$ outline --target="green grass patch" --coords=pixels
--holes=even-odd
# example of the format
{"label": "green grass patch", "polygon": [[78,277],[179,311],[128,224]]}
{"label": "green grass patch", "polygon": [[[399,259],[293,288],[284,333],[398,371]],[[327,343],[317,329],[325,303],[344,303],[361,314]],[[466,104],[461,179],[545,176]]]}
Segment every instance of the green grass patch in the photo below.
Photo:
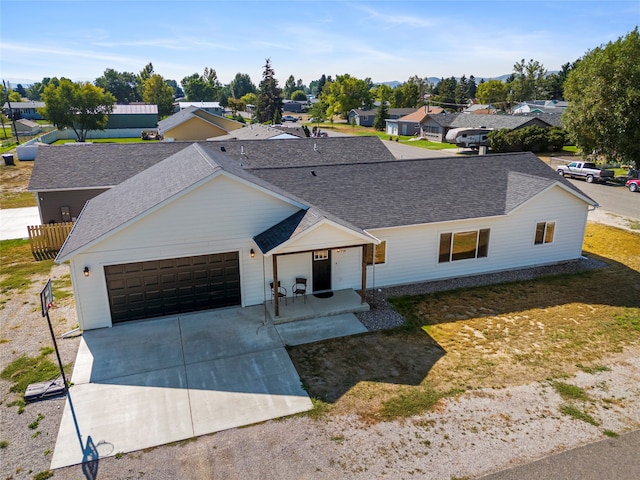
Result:
{"label": "green grass patch", "polygon": [[590,398],[583,388],[573,385],[562,382],[555,381],[551,383],[552,386],[561,397],[566,400],[572,399],[575,400],[586,401]]}
{"label": "green grass patch", "polygon": [[614,316],[616,323],[620,326],[625,329],[629,329],[634,330],[640,332],[640,314],[637,310],[625,309],[624,313],[621,315]]}
{"label": "green grass patch", "polygon": [[576,407],[569,404],[565,404],[560,407],[560,412],[565,415],[570,416],[578,420],[580,420],[595,426],[597,426],[600,424],[592,416]]}
{"label": "green grass patch", "polygon": [[[60,373],[58,365],[47,357],[53,352],[53,347],[43,347],[39,356],[35,357],[31,357],[24,355],[17,358],[0,372],[0,378],[12,382],[10,389],[11,392],[23,394],[29,384],[52,380],[58,377]],[[20,408],[20,403],[13,402],[13,405],[18,405]],[[70,369],[70,365],[65,365],[65,369]]]}
{"label": "green grass patch", "polygon": [[71,283],[70,274],[66,274],[61,277],[52,281],[53,298],[57,301],[73,296],[72,289]]}
{"label": "green grass patch", "polygon": [[610,367],[602,365],[587,366],[580,364],[576,364],[576,367],[586,373],[591,374],[602,372],[611,371]]}
{"label": "green grass patch", "polygon": [[35,420],[28,425],[28,428],[33,430],[37,429],[41,420],[45,418],[42,414],[39,413],[37,416],[36,420]]}
{"label": "green grass patch", "polygon": [[3,449],[8,447],[9,443],[8,441],[2,440],[4,441],[0,441],[0,449]]}
{"label": "green grass patch", "polygon": [[440,399],[460,393],[460,390],[443,393],[435,390],[429,387],[416,387],[408,390],[383,402],[381,412],[381,416],[386,420],[394,420],[398,418],[404,418],[418,415],[431,410]]}
{"label": "green grass patch", "polygon": [[[15,208],[20,208],[38,206],[34,196],[33,192],[12,192],[10,193],[5,193],[2,198],[2,203],[1,201],[0,207],[4,209]],[[25,229],[25,235],[27,234],[26,227]]]}
{"label": "green grass patch", "polygon": [[611,438],[615,438],[619,437],[619,434],[611,430],[604,430],[603,433],[606,436]]}
{"label": "green grass patch", "polygon": [[46,480],[54,476],[54,472],[50,470],[45,470],[47,471],[42,471],[33,476],[33,480]]}
{"label": "green grass patch", "polygon": [[36,261],[33,256],[28,240],[20,239],[6,240],[0,241],[0,248],[2,260],[2,276],[0,279],[0,293],[6,293],[12,290],[16,290],[19,292],[26,290],[32,283],[32,276],[49,274],[53,265],[53,260]]}

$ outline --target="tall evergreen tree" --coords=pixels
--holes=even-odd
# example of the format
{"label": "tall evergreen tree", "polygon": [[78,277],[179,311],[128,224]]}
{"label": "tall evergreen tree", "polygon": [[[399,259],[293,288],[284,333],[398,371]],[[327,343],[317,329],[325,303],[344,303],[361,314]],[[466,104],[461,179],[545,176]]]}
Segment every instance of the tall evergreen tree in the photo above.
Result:
{"label": "tall evergreen tree", "polygon": [[258,123],[273,122],[276,112],[280,114],[282,107],[282,99],[281,97],[282,91],[278,86],[278,82],[275,77],[275,73],[272,67],[270,58],[267,58],[264,67],[262,81],[260,82],[258,91],[256,97],[256,105],[255,118]]}

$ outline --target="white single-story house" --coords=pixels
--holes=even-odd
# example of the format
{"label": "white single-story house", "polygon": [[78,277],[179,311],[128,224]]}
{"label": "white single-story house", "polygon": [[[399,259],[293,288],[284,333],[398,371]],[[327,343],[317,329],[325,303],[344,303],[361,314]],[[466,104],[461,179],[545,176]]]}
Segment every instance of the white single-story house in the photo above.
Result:
{"label": "white single-story house", "polygon": [[[255,142],[253,147],[282,145],[282,152],[259,160],[239,144],[245,162],[216,143],[192,144],[88,201],[55,261],[69,262],[80,328],[85,330],[111,326],[118,322],[220,307],[268,304],[278,316],[279,301],[271,303],[270,282],[292,285],[297,277],[307,277],[310,293],[351,289],[359,292],[364,303],[366,289],[550,264],[580,258],[588,209],[598,204],[530,153],[406,160],[379,158],[357,149],[358,162],[351,151],[347,161],[336,155],[323,156],[325,138]],[[472,172],[461,189],[460,176],[451,172]],[[341,138],[344,149],[349,149],[350,138]],[[373,137],[368,142],[382,143]]]}

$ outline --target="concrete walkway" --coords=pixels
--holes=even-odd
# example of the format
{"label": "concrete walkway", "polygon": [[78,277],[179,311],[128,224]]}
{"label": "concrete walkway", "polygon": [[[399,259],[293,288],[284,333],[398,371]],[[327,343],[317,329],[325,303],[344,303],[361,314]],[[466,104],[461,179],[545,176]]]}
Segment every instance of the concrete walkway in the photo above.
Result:
{"label": "concrete walkway", "polygon": [[0,209],[0,240],[28,238],[27,226],[41,224],[37,207],[26,207],[24,208]]}
{"label": "concrete walkway", "polygon": [[274,326],[264,323],[264,308],[259,306],[209,311],[136,322],[85,332],[81,341],[53,457],[50,468],[57,468],[173,442],[309,410],[313,406],[284,347],[363,332],[365,328],[353,314],[337,315]]}

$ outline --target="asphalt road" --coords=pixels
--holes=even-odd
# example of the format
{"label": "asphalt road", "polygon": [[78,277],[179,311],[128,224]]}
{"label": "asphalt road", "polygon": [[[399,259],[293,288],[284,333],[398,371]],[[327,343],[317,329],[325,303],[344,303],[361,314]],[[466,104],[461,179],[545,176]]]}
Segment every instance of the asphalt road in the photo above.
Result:
{"label": "asphalt road", "polygon": [[569,181],[597,202],[601,208],[613,213],[624,216],[633,218],[640,219],[640,193],[636,192],[630,192],[627,188],[622,185],[616,184],[598,184],[594,183],[590,184],[585,181],[568,179]]}
{"label": "asphalt road", "polygon": [[551,456],[529,464],[485,476],[480,480],[640,480],[640,429],[616,438],[608,439]]}

